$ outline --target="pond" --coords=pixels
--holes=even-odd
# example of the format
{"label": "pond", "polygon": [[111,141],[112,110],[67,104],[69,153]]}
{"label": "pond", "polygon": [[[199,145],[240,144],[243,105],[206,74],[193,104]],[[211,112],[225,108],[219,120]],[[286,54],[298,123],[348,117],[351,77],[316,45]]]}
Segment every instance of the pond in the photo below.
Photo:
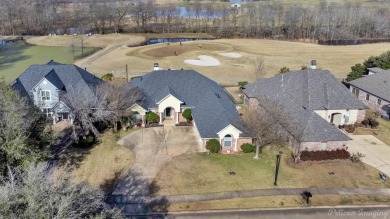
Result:
{"label": "pond", "polygon": [[[182,7],[177,7],[179,11],[178,17],[189,18],[196,18],[195,12],[194,11],[192,7],[188,7],[180,6]],[[222,17],[223,13],[221,10],[215,10],[213,14],[208,16],[212,18],[217,18]],[[207,12],[206,10],[202,10],[199,14],[199,18],[206,18],[207,16]]]}
{"label": "pond", "polygon": [[138,45],[132,46],[129,47],[135,47],[149,45],[161,43],[173,43],[186,42],[190,41],[205,40],[211,40],[214,38],[151,38]]}

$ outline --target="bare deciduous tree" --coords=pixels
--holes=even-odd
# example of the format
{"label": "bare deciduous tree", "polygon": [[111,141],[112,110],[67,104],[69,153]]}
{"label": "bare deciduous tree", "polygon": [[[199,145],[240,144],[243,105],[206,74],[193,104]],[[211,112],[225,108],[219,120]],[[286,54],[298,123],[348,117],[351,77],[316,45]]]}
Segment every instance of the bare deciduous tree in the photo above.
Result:
{"label": "bare deciduous tree", "polygon": [[255,73],[256,79],[261,78],[263,78],[265,75],[265,61],[263,57],[259,56],[257,56],[255,62],[254,60]]}
{"label": "bare deciduous tree", "polygon": [[36,165],[30,165],[25,172],[18,172],[8,167],[8,175],[7,180],[0,180],[0,214],[6,218],[90,218],[94,217],[105,218],[123,218],[119,209],[115,209],[109,210],[104,203],[104,194],[100,191],[95,191],[85,184],[72,183],[69,176],[65,174],[55,174],[54,169],[50,168],[47,164],[43,163]]}
{"label": "bare deciduous tree", "polygon": [[82,93],[77,90],[70,90],[61,95],[62,99],[72,110],[72,112],[75,116],[77,121],[81,122],[81,127],[86,131],[92,131],[95,136],[99,137],[100,133],[93,123],[100,122],[111,123],[116,131],[118,126],[117,126],[123,116],[126,116],[133,104],[142,99],[142,93],[139,89],[131,87],[131,84],[115,85],[108,83],[103,83],[95,87],[91,88],[92,93]]}

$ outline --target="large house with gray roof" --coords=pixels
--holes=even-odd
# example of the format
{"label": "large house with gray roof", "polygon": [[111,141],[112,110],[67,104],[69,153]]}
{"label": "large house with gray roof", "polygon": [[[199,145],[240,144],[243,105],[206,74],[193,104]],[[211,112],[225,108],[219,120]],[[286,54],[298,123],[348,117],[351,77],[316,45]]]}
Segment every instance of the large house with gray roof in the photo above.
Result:
{"label": "large house with gray roof", "polygon": [[48,117],[52,117],[54,124],[61,120],[65,120],[72,123],[74,118],[69,107],[61,100],[61,93],[65,92],[73,91],[77,93],[88,95],[93,95],[92,89],[101,83],[101,79],[84,70],[73,64],[63,64],[51,61],[46,64],[40,65],[32,65],[12,83],[13,88],[21,93],[21,95],[27,97],[30,103],[32,103],[41,109]]}
{"label": "large house with gray roof", "polygon": [[383,117],[390,118],[390,70],[385,70],[377,68],[375,74],[370,74],[358,79],[349,82],[350,87],[350,91],[354,94],[367,106],[381,113]]}
{"label": "large house with gray roof", "polygon": [[342,125],[353,124],[364,119],[365,110],[363,104],[341,83],[328,71],[317,69],[306,69],[308,70],[295,71],[275,76],[276,77],[260,79],[251,84],[247,85],[244,91],[245,96],[244,101],[247,106],[253,109],[259,107],[266,110],[268,101],[276,102],[281,108],[284,115],[289,119],[290,127],[288,141],[293,148],[290,138],[299,142],[300,150],[307,150],[311,151],[322,150],[326,150],[345,149],[347,142],[351,139],[337,128]]}
{"label": "large house with gray roof", "polygon": [[132,86],[140,88],[145,93],[145,100],[133,106],[131,110],[140,114],[142,119],[142,125],[145,126],[145,114],[148,112],[154,112],[159,115],[160,125],[169,124],[178,124],[186,120],[182,116],[182,112],[186,109],[191,109],[192,113],[193,123],[198,133],[199,141],[202,146],[202,150],[205,150],[205,145],[208,139],[218,139],[222,146],[222,152],[229,153],[233,153],[239,151],[242,144],[247,143],[252,143],[252,139],[240,117],[233,102],[227,94],[222,86],[197,72],[192,70],[161,70],[154,71],[141,77],[133,78],[130,82]]}

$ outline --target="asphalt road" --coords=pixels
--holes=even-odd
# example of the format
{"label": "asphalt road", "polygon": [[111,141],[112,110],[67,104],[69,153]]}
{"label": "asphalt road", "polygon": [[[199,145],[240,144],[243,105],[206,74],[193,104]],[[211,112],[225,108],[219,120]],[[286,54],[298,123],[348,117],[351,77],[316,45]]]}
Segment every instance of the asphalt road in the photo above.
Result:
{"label": "asphalt road", "polygon": [[313,218],[318,219],[339,218],[358,219],[390,219],[390,206],[354,206],[352,207],[334,207],[312,208],[303,208],[281,209],[274,209],[266,210],[262,209],[248,210],[216,211],[193,212],[175,213],[170,213],[164,217],[166,218],[188,219],[231,218],[253,218],[260,219],[264,218],[269,219],[309,219]]}

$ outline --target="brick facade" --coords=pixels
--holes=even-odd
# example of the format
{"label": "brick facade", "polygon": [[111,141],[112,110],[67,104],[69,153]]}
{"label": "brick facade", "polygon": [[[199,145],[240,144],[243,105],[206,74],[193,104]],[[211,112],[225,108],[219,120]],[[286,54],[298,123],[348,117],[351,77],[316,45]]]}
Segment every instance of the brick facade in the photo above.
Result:
{"label": "brick facade", "polygon": [[[223,139],[216,139],[220,141],[221,145],[221,153],[224,154],[232,154],[242,152],[241,145],[247,143],[252,144],[253,142],[252,138],[241,138],[237,139],[237,151],[233,150],[235,149],[235,139],[236,138],[232,137],[232,146],[230,147],[224,147],[223,143],[224,145]],[[202,139],[201,143],[202,145],[203,151],[207,151],[206,146],[207,141],[211,139]]]}
{"label": "brick facade", "polygon": [[365,119],[366,110],[362,109],[364,110],[358,110],[357,121],[359,123]]}
{"label": "brick facade", "polygon": [[[386,114],[390,115],[390,102],[387,101],[380,98],[365,91],[351,85],[349,90],[357,96],[359,100],[360,100],[368,107],[376,111],[378,111],[382,114]],[[369,95],[368,101],[367,99],[367,95]],[[380,99],[380,103],[378,103],[378,99]],[[358,90],[358,95],[356,95],[357,90]]]}
{"label": "brick facade", "polygon": [[347,142],[345,141],[329,141],[327,142],[302,142],[300,146],[302,152],[303,151],[316,151],[327,150],[331,151],[332,150],[343,149],[347,149]]}

